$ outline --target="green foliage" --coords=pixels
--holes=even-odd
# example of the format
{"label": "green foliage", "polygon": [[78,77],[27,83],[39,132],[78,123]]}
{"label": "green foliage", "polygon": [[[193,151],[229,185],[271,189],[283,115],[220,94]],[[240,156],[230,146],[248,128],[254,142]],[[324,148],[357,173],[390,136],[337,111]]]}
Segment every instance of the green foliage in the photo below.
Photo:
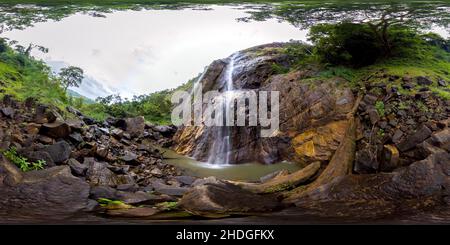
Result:
{"label": "green foliage", "polygon": [[17,151],[15,147],[11,147],[11,148],[3,152],[3,154],[7,159],[13,163],[18,167],[24,172],[35,170],[42,170],[46,164],[47,163],[43,160],[39,160],[36,162],[28,162],[27,158],[21,157],[23,156],[18,155]]}
{"label": "green foliage", "polygon": [[418,111],[425,112],[429,112],[429,110],[427,106],[421,101],[417,101],[415,104],[417,108],[418,109],[420,110]]}
{"label": "green foliage", "polygon": [[82,107],[81,110],[94,118],[103,119],[110,115],[116,117],[126,117],[143,116],[147,121],[158,124],[171,124],[171,112],[172,108],[171,97],[174,92],[180,90],[187,91],[191,89],[196,78],[195,78],[175,89],[170,89],[157,92],[146,95],[134,96],[131,101],[118,95],[112,95],[97,98],[95,104],[89,104]]}
{"label": "green foliage", "polygon": [[431,90],[434,92],[439,96],[445,100],[450,100],[450,93],[447,89],[447,91],[440,88],[432,88]]}
{"label": "green foliage", "polygon": [[322,77],[326,78],[339,77],[343,78],[348,81],[353,81],[355,78],[355,71],[354,69],[342,66],[330,66],[332,67],[328,67],[319,73],[319,76]]}
{"label": "green foliage", "polygon": [[5,94],[10,94],[20,101],[30,97],[37,98],[40,102],[55,105],[63,108],[67,102],[67,97],[64,91],[61,87],[58,80],[52,76],[50,69],[46,64],[29,56],[24,52],[14,50],[7,45],[5,40],[0,38],[0,44],[2,52],[0,52],[0,85],[4,91]]}
{"label": "green foliage", "polygon": [[112,204],[121,204],[124,202],[117,200],[113,200],[105,198],[100,198],[96,201],[102,206],[104,206]]}
{"label": "green foliage", "polygon": [[342,23],[340,24],[319,24],[311,28],[309,35],[309,40],[315,44],[315,53],[325,62],[337,65],[349,65],[359,67],[372,64],[383,55],[383,51],[374,34],[367,25],[351,23]]}
{"label": "green foliage", "polygon": [[123,202],[119,200],[113,200],[105,198],[98,198],[97,201],[101,207],[108,209],[127,209],[132,208],[134,207],[130,205]]}
{"label": "green foliage", "polygon": [[[385,38],[380,38],[377,33],[366,23],[360,24],[344,22],[337,24],[319,24],[311,28],[309,38],[315,45],[314,52],[318,56],[320,61],[334,65],[342,65],[356,67],[361,67],[387,61],[404,60],[416,60],[424,59],[429,60],[434,57],[433,49],[440,49],[450,52],[450,44],[448,40],[443,39],[435,34],[420,35],[414,29],[397,25],[386,29]],[[441,53],[436,58],[448,62],[448,58]]]}
{"label": "green foliage", "polygon": [[284,66],[274,63],[273,62],[272,67],[271,65],[274,74],[283,74],[289,72],[290,69],[288,67]]}
{"label": "green foliage", "polygon": [[381,138],[385,136],[385,132],[384,129],[379,129],[377,133],[378,138]]}
{"label": "green foliage", "polygon": [[0,85],[4,91],[3,94],[10,94],[21,102],[30,97],[36,98],[42,103],[54,105],[62,109],[69,105],[75,107],[88,116],[98,120],[103,120],[109,116],[122,117],[144,116],[146,120],[159,124],[170,124],[171,110],[171,96],[174,91],[179,90],[189,90],[192,86],[194,79],[183,85],[175,89],[165,90],[147,95],[137,96],[130,100],[124,99],[117,95],[112,95],[102,98],[98,98],[97,103],[75,95],[68,95],[65,91],[68,86],[78,85],[83,76],[83,71],[76,67],[69,67],[62,70],[59,77],[55,77],[51,74],[50,69],[46,64],[33,58],[22,52],[10,48],[5,40],[0,38]]}
{"label": "green foliage", "polygon": [[405,110],[409,108],[410,107],[409,103],[403,101],[399,102],[399,103],[397,107],[399,110]]}
{"label": "green foliage", "polygon": [[158,203],[156,206],[156,207],[161,209],[165,211],[169,211],[177,209],[178,206],[178,202],[174,201],[175,202],[166,202]]}
{"label": "green foliage", "polygon": [[79,87],[84,77],[84,73],[82,69],[78,67],[70,66],[65,68],[64,69],[63,67],[59,73],[59,79],[64,89],[66,92],[68,87]]}
{"label": "green foliage", "polygon": [[287,45],[285,49],[284,48],[284,52],[288,57],[289,63],[294,67],[298,66],[299,65],[303,65],[316,60],[313,51],[313,47],[304,43],[300,42],[295,43],[295,42]]}
{"label": "green foliage", "polygon": [[383,117],[385,116],[385,105],[383,101],[377,101],[375,104],[375,108],[380,116]]}

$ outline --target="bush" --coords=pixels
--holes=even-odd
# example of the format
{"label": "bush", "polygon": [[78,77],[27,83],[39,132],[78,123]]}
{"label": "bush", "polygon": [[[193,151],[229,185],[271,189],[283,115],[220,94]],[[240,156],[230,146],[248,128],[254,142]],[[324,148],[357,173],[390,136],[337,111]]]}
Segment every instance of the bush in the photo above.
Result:
{"label": "bush", "polygon": [[311,28],[309,36],[309,40],[315,44],[315,52],[322,60],[322,61],[336,65],[348,65],[356,67],[366,66],[372,64],[383,55],[383,50],[375,35],[368,26],[362,24],[346,23],[339,24],[320,24]]}
{"label": "bush", "polygon": [[394,58],[420,58],[420,56],[429,56],[430,47],[435,46],[445,50],[449,48],[449,41],[432,34],[420,35],[414,30],[410,28],[399,26],[391,26],[387,31],[386,36],[386,40],[382,40],[377,33],[366,24],[344,23],[337,24],[320,24],[312,27],[308,38],[315,44],[314,52],[318,56],[320,61],[334,65],[342,65],[356,67],[361,67],[370,65],[378,61]]}

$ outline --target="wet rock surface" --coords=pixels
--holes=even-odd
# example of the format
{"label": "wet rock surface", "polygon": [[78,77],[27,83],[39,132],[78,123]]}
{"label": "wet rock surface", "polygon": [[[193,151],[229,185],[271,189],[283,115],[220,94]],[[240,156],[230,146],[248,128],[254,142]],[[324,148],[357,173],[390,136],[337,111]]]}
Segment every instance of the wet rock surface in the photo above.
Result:
{"label": "wet rock surface", "polygon": [[448,195],[449,179],[448,171],[450,162],[450,155],[447,153],[441,153],[432,155],[421,161],[416,162],[405,168],[391,173],[385,173],[365,175],[349,175],[338,178],[306,194],[301,198],[295,199],[295,204],[299,207],[316,211],[325,216],[350,216],[359,217],[363,216],[372,217],[377,217],[394,213],[399,211],[408,212],[414,212],[429,207],[442,204],[444,197]]}
{"label": "wet rock surface", "polygon": [[[264,91],[279,91],[282,96],[280,96],[279,116],[280,128],[272,137],[261,137],[261,127],[230,127],[230,150],[226,153],[214,152],[216,149],[215,144],[220,135],[220,128],[200,126],[190,126],[179,129],[174,138],[175,151],[185,155],[190,155],[199,160],[206,161],[210,155],[227,154],[230,163],[238,163],[256,161],[263,163],[272,163],[287,160],[303,161],[307,163],[319,160],[324,161],[329,160],[342,139],[344,123],[336,122],[344,118],[354,103],[354,96],[350,89],[338,85],[344,81],[338,80],[313,80],[314,87],[300,81],[314,76],[314,71],[307,70],[290,72],[286,74],[276,75],[271,67],[274,63],[284,66],[288,65],[287,57],[280,51],[286,44],[275,43],[277,44],[264,45],[243,51],[234,57],[233,68],[233,85],[236,90],[242,89],[255,92]],[[212,89],[224,90],[223,80],[231,57],[224,60],[213,62],[209,67],[201,81],[204,93]]]}
{"label": "wet rock surface", "polygon": [[[87,211],[113,217],[148,219],[175,217],[194,215],[211,218],[267,213],[292,205],[303,211],[317,216],[375,218],[402,212],[412,212],[449,204],[450,177],[450,103],[426,87],[431,85],[446,86],[446,82],[427,77],[393,77],[383,73],[378,75],[389,81],[401,81],[396,86],[388,83],[368,84],[356,91],[345,86],[348,82],[338,77],[316,79],[317,71],[313,69],[299,69],[282,74],[274,74],[272,64],[289,67],[289,62],[280,50],[286,45],[277,43],[244,50],[235,56],[234,88],[256,91],[280,91],[280,127],[271,138],[260,137],[261,127],[231,127],[229,156],[232,164],[250,161],[269,163],[285,160],[293,161],[306,167],[294,173],[283,171],[272,173],[253,183],[221,180],[211,177],[200,179],[186,175],[179,169],[164,163],[158,145],[172,145],[180,153],[193,156],[206,161],[217,138],[214,129],[201,126],[180,128],[148,124],[143,117],[127,118],[109,118],[103,122],[97,121],[70,107],[65,112],[30,99],[23,103],[17,102],[10,96],[5,96],[0,106],[0,150],[15,148],[19,154],[31,161],[45,160],[44,170],[24,172],[5,159],[0,158],[0,195],[7,197],[0,200],[0,212],[42,216],[52,214],[64,216]],[[230,58],[213,62],[203,76],[202,83],[205,92],[214,89],[224,90],[222,78],[230,62]],[[400,87],[410,92],[404,95],[398,92]]]}
{"label": "wet rock surface", "polygon": [[206,217],[221,217],[233,214],[247,214],[273,211],[281,207],[280,203],[272,196],[262,196],[242,189],[235,185],[219,181],[216,182],[204,184],[194,187],[191,191],[184,195],[179,204],[182,208],[194,214]]}
{"label": "wet rock surface", "polygon": [[74,213],[81,212],[86,209],[88,204],[89,186],[86,182],[73,176],[68,166],[58,166],[39,171],[34,171],[23,173],[15,166],[2,157],[0,157],[0,194],[4,197],[0,201],[0,210],[8,212],[17,216],[26,215],[34,215],[42,218],[48,215],[60,216],[57,218],[61,218]]}

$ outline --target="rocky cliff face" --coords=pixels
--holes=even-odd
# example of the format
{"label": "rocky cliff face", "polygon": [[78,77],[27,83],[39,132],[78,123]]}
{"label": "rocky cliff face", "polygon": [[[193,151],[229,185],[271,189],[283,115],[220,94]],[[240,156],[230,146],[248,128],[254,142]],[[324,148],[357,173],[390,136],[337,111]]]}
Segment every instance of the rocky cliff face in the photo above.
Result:
{"label": "rocky cliff face", "polygon": [[[272,163],[284,160],[291,160],[304,163],[329,160],[341,141],[346,127],[345,115],[350,111],[353,106],[355,99],[350,89],[340,86],[346,82],[338,78],[334,79],[315,79],[313,70],[294,71],[283,74],[275,74],[273,66],[289,66],[289,58],[283,51],[287,44],[276,43],[256,47],[239,52],[234,58],[233,86],[236,90],[257,92],[262,91],[279,91],[281,96],[279,110],[280,125],[279,129],[273,137],[260,137],[261,126],[230,127],[230,146],[227,153],[231,163],[238,163],[252,161],[257,161],[263,163]],[[174,137],[175,149],[179,153],[192,156],[206,162],[210,156],[216,154],[213,149],[214,143],[221,140],[217,133],[221,128],[201,126],[188,126],[180,129]],[[208,68],[200,82],[203,86],[203,93],[215,89],[224,91],[223,77],[231,60],[231,56],[226,59],[215,61]]]}

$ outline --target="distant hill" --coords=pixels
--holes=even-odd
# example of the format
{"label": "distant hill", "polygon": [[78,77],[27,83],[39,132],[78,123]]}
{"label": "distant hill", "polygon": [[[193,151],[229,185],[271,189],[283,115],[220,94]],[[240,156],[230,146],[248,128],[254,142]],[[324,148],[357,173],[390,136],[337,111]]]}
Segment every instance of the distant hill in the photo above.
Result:
{"label": "distant hill", "polygon": [[95,101],[87,97],[82,95],[75,91],[68,89],[67,92],[67,94],[73,97],[78,98],[83,98],[85,102],[85,103],[90,104],[96,103],[95,102]]}

